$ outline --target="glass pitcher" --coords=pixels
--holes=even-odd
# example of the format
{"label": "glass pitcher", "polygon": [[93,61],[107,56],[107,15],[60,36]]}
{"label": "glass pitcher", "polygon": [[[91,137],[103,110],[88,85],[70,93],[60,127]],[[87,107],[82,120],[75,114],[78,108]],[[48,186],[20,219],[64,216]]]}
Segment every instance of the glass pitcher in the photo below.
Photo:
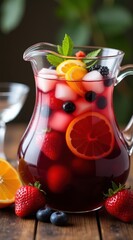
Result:
{"label": "glass pitcher", "polygon": [[[34,110],[29,124],[21,140],[18,151],[19,163],[18,169],[22,180],[25,184],[40,181],[47,197],[47,205],[55,209],[71,212],[82,212],[95,210],[101,208],[104,202],[104,194],[112,184],[112,182],[124,184],[128,177],[130,166],[130,159],[133,149],[133,117],[123,132],[120,131],[114,115],[113,104],[113,94],[114,88],[122,79],[128,75],[133,75],[133,65],[120,66],[124,55],[122,51],[116,49],[89,47],[75,47],[73,56],[63,56],[56,53],[57,46],[46,43],[39,43],[27,49],[24,54],[24,60],[31,62],[34,74],[36,87],[36,97]],[[56,68],[50,65],[49,54],[54,56],[60,61]],[[94,53],[99,53],[95,56],[94,57]]]}

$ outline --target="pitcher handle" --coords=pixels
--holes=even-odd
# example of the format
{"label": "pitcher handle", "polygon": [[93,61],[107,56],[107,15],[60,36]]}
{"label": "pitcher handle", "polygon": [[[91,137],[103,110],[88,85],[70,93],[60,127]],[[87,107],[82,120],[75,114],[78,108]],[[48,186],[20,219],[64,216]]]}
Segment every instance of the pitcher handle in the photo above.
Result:
{"label": "pitcher handle", "polygon": [[[122,133],[125,141],[127,144],[129,152],[130,157],[131,156],[133,152],[133,114],[130,120],[125,128]],[[133,75],[133,64],[127,64],[129,65],[125,65],[120,68],[120,71],[119,75],[116,80],[115,85],[116,85],[122,81],[126,76]]]}

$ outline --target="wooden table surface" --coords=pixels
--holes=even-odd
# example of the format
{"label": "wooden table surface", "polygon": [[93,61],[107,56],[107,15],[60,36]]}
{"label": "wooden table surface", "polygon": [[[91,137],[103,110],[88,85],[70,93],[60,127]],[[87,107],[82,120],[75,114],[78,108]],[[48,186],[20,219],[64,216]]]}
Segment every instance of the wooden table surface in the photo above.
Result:
{"label": "wooden table surface", "polygon": [[[62,240],[133,240],[133,223],[128,224],[120,221],[112,217],[106,213],[104,209],[98,211],[85,214],[69,214],[69,225],[65,227],[58,227],[48,223],[37,222],[35,219],[22,219],[16,216],[14,212],[14,206],[3,209],[0,210],[0,240]],[[14,166],[16,165],[16,154],[18,145],[21,137],[25,129],[25,125],[19,124],[8,124],[6,137],[5,150],[7,157],[14,161],[11,161]],[[129,177],[127,182],[133,189],[133,164],[131,164],[131,169]]]}

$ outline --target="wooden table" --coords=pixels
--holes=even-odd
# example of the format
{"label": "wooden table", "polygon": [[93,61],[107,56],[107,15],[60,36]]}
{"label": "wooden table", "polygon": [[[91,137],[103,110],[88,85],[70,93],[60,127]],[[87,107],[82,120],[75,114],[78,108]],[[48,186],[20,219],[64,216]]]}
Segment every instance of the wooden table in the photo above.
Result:
{"label": "wooden table", "polygon": [[[69,225],[65,227],[58,227],[48,223],[37,222],[36,220],[32,219],[22,219],[15,216],[14,211],[14,206],[8,208],[0,210],[0,240],[43,240],[41,239],[48,240],[133,240],[133,223],[127,224],[124,223],[115,219],[106,213],[104,209],[86,214],[73,214],[69,215]],[[14,124],[10,124],[7,129],[6,141],[5,148],[7,156],[10,159],[16,159],[16,155],[17,149],[21,136],[25,129],[25,125],[20,124],[16,125]],[[130,174],[127,183],[133,187],[133,165],[132,163]],[[15,160],[11,163],[16,165]]]}

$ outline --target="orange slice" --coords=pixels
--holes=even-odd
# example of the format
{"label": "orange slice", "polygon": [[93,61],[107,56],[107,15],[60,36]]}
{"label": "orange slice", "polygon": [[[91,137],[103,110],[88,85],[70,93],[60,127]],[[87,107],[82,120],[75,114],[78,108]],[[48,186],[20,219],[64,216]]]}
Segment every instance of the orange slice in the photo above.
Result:
{"label": "orange slice", "polygon": [[20,180],[19,177],[18,173],[12,165],[5,160],[0,158],[0,208],[3,208],[8,206],[15,202],[15,195],[18,188],[22,185]]}
{"label": "orange slice", "polygon": [[78,66],[74,66],[68,70],[65,75],[66,81],[67,79],[67,84],[77,93],[82,96],[84,96],[85,92],[85,90],[82,84],[82,80],[85,75],[86,75],[87,71],[84,67]]}
{"label": "orange slice", "polygon": [[85,64],[83,61],[79,60],[69,59],[71,60],[66,60],[62,62],[57,66],[56,70],[59,75],[65,75],[65,74],[68,70],[74,66],[80,66],[85,68],[86,65]]}
{"label": "orange slice", "polygon": [[114,137],[112,128],[110,124],[110,123],[106,117],[98,113],[94,112],[88,112],[90,113],[85,113],[79,116],[73,120],[72,121],[69,125],[66,132],[66,141],[69,148],[75,155],[84,159],[92,160],[96,160],[105,157],[112,151],[114,144]]}

